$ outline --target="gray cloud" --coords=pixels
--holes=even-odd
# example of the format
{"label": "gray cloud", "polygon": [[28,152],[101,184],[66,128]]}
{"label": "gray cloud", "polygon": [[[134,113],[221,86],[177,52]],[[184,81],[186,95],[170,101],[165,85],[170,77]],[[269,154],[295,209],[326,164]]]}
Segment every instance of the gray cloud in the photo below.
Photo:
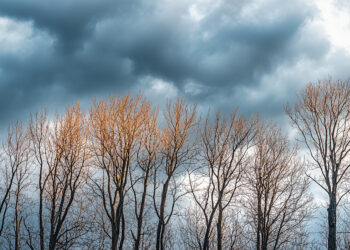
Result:
{"label": "gray cloud", "polygon": [[[257,3],[253,1],[215,1],[211,2],[161,1],[62,0],[46,1],[5,0],[0,2],[0,16],[10,21],[13,26],[25,24],[25,29],[29,29],[28,34],[16,46],[14,51],[0,50],[0,126],[6,125],[9,121],[20,117],[43,106],[62,107],[78,98],[88,99],[95,95],[105,95],[116,90],[122,93],[141,90],[155,102],[164,97],[150,92],[147,88],[155,87],[154,82],[163,81],[178,94],[185,95],[188,100],[197,102],[204,107],[212,106],[230,110],[238,104],[245,113],[258,111],[272,118],[282,115],[284,102],[291,99],[291,92],[298,90],[300,86],[295,83],[305,83],[318,77],[308,71],[306,77],[300,77],[287,69],[302,70],[300,64],[314,67],[315,72],[321,67],[317,62],[324,62],[329,59],[330,44],[319,28],[310,25],[317,12],[313,6],[305,4],[301,1],[282,2],[274,0]],[[13,32],[20,35],[21,29]]]}

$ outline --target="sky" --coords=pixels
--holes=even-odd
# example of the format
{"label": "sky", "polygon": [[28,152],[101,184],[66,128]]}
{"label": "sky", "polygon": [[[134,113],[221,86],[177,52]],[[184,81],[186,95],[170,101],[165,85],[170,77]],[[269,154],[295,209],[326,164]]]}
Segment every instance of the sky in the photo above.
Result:
{"label": "sky", "polygon": [[[241,113],[248,115],[258,113],[267,120],[271,119],[295,136],[288,124],[288,119],[284,111],[285,103],[295,103],[297,94],[307,83],[330,78],[347,80],[350,76],[350,2],[346,0],[296,0],[290,1],[270,0],[62,0],[0,0],[0,136],[5,135],[7,126],[15,121],[28,119],[29,114],[42,111],[46,107],[51,113],[61,112],[69,105],[79,100],[82,106],[88,109],[94,97],[106,97],[112,93],[125,94],[142,94],[155,105],[164,106],[166,100],[182,96],[190,103],[197,103],[201,111],[220,109],[227,113],[239,107]],[[317,190],[314,199],[321,205],[325,200],[324,193]]]}
{"label": "sky", "polygon": [[94,96],[105,97],[112,93],[141,93],[154,104],[163,105],[167,99],[181,95],[190,103],[196,102],[201,110],[221,108],[224,112],[229,112],[238,106],[243,114],[259,113],[267,119],[272,119],[284,127],[287,121],[283,105],[295,102],[297,93],[308,83],[328,78],[348,80],[350,64],[350,4],[345,0],[290,1],[270,0],[138,0],[30,0],[0,0],[0,129],[6,128],[10,122],[26,119],[28,114],[40,111],[46,106],[50,112],[58,112],[78,99],[85,108],[89,106]]}

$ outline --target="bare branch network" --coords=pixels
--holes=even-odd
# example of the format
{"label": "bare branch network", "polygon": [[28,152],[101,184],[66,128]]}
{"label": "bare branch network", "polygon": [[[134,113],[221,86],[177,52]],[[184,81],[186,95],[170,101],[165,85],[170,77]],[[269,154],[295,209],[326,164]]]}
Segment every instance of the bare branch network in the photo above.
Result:
{"label": "bare branch network", "polygon": [[[299,100],[293,107],[286,105],[286,112],[298,132],[302,147],[306,147],[310,161],[300,160],[298,150],[273,122],[265,121],[257,116],[243,117],[236,109],[226,116],[219,111],[200,119],[195,105],[186,104],[182,98],[168,102],[164,110],[155,109],[143,96],[111,95],[108,99],[94,100],[88,114],[82,111],[78,103],[67,108],[65,113],[50,121],[46,112],[33,114],[25,127],[21,122],[9,126],[7,138],[2,142],[0,153],[0,249],[7,249],[171,249],[259,249],[332,249],[349,247],[350,220],[340,218],[340,228],[337,230],[337,214],[347,215],[346,203],[350,189],[349,183],[350,119],[350,82],[328,80],[307,84],[299,95]],[[316,244],[309,235],[308,226],[314,207],[310,189],[311,181],[319,186],[329,197],[327,212],[327,235]]]}

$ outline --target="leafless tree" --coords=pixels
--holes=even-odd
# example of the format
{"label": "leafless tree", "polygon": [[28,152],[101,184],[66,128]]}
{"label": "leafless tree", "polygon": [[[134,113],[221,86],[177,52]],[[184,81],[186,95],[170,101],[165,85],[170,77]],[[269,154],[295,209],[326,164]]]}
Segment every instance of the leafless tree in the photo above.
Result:
{"label": "leafless tree", "polygon": [[[183,99],[177,98],[177,101],[173,104],[169,101],[166,109],[164,112],[164,117],[166,122],[166,126],[163,130],[161,141],[161,151],[162,163],[160,167],[156,169],[154,176],[154,193],[153,197],[155,210],[158,220],[156,242],[156,248],[157,250],[165,248],[164,239],[166,231],[166,227],[173,215],[175,206],[180,197],[184,195],[181,191],[179,177],[184,171],[184,165],[188,164],[193,158],[195,153],[194,140],[196,120],[196,104],[191,107],[185,104]],[[157,191],[160,184],[161,194],[159,199],[157,199]],[[166,210],[167,204],[169,209],[168,213],[166,215]]]}
{"label": "leafless tree", "polygon": [[110,224],[110,229],[107,233],[111,239],[111,249],[117,249],[119,244],[119,249],[122,249],[125,238],[125,228],[124,205],[130,166],[134,158],[137,146],[142,136],[143,131],[151,110],[150,104],[142,99],[141,96],[131,97],[129,95],[120,97],[113,95],[108,101],[102,100],[98,102],[95,101],[90,113],[90,120],[92,140],[91,143],[95,164],[99,171],[93,179],[95,190],[95,194],[101,199],[104,211]]}
{"label": "leafless tree", "polygon": [[[25,219],[25,198],[24,193],[30,184],[28,179],[29,179],[30,170],[29,165],[29,160],[30,156],[29,151],[29,143],[28,136],[23,137],[23,144],[22,148],[23,152],[22,159],[22,163],[19,167],[16,173],[15,184],[14,195],[15,199],[14,214],[14,246],[15,250],[21,249],[23,236],[22,229],[23,222]],[[23,134],[23,129],[21,125],[16,130],[16,131],[20,130]]]}
{"label": "leafless tree", "polygon": [[[29,130],[31,142],[31,150],[34,156],[34,163],[39,169],[38,178],[39,200],[38,212],[39,236],[40,249],[43,250],[45,249],[45,243],[44,220],[44,192],[46,184],[48,178],[47,171],[47,167],[45,157],[47,153],[48,148],[47,147],[49,135],[49,123],[47,119],[46,111],[39,115],[38,113],[33,117],[31,117],[30,121]],[[34,248],[33,243],[34,243],[30,236],[27,243],[32,250]],[[32,236],[33,234],[29,228],[29,226],[27,226],[28,235]]]}
{"label": "leafless tree", "polygon": [[287,244],[296,238],[302,238],[298,234],[309,214],[311,200],[308,191],[308,180],[305,174],[305,169],[298,159],[296,148],[290,148],[287,138],[282,135],[280,131],[275,125],[270,123],[266,124],[262,122],[254,139],[254,146],[252,149],[251,161],[247,172],[248,188],[246,192],[249,215],[252,220],[253,228],[256,234],[255,241],[256,245],[256,249],[261,250],[286,248]]}
{"label": "leafless tree", "polygon": [[299,96],[299,100],[293,108],[287,106],[286,111],[290,118],[294,126],[298,129],[302,140],[305,144],[313,161],[315,168],[318,169],[319,175],[311,173],[307,175],[327,193],[329,198],[328,213],[328,249],[336,249],[337,225],[337,208],[342,199],[350,190],[346,185],[349,179],[349,173],[350,163],[349,159],[350,143],[350,87],[349,82],[339,81],[333,81],[331,79],[308,84]]}
{"label": "leafless tree", "polygon": [[[65,113],[50,120],[45,112],[32,116],[26,128],[19,123],[10,127],[7,138],[0,149],[0,225],[0,248],[19,249],[24,248],[45,250],[64,249],[163,249],[245,249],[250,247],[260,249],[302,249],[310,246],[306,239],[308,235],[304,225],[310,207],[309,184],[304,167],[297,157],[297,149],[290,146],[286,138],[274,124],[259,122],[257,116],[243,117],[235,110],[227,117],[218,112],[212,121],[209,113],[201,124],[197,118],[196,105],[188,105],[180,98],[167,104],[162,117],[158,117],[158,112],[141,96],[121,96],[113,95],[108,99],[94,101],[88,117],[81,111],[78,103],[68,108]],[[345,248],[349,243],[346,224],[337,244],[332,241],[336,236],[337,207],[349,191],[349,173],[350,129],[348,125],[350,114],[350,88],[347,82],[333,82],[329,80],[308,85],[301,94],[299,101],[294,108],[286,107],[287,112],[302,138],[318,172],[313,169],[307,175],[326,191],[329,197],[328,220],[329,227],[328,248],[335,249],[337,245]]]}
{"label": "leafless tree", "polygon": [[[87,179],[87,170],[89,154],[87,150],[88,130],[86,125],[85,116],[80,110],[79,104],[67,109],[65,116],[58,116],[51,124],[47,119],[45,113],[32,119],[30,125],[30,132],[32,145],[32,149],[35,159],[35,163],[39,168],[38,189],[39,187],[39,210],[38,217],[39,223],[40,249],[46,249],[46,238],[48,241],[48,249],[62,248],[62,245],[66,245],[76,240],[75,237],[69,238],[73,231],[79,231],[78,227],[80,222],[70,217],[75,208],[76,195]],[[49,225],[47,239],[45,235],[45,224]]]}
{"label": "leafless tree", "polygon": [[23,218],[21,214],[20,203],[22,203],[22,191],[25,186],[25,181],[28,171],[28,161],[29,159],[28,140],[26,132],[21,123],[16,123],[15,125],[9,126],[7,140],[3,143],[2,148],[3,157],[1,161],[2,178],[1,182],[5,184],[1,187],[0,213],[1,217],[0,232],[0,237],[2,234],[5,227],[8,234],[11,229],[5,226],[6,221],[9,221],[8,214],[10,207],[11,196],[14,196],[14,210],[13,214],[14,222],[13,230],[14,230],[13,236],[8,239],[9,243],[14,245],[15,250],[20,248],[21,227]]}
{"label": "leafless tree", "polygon": [[[257,118],[246,119],[238,115],[237,110],[230,115],[229,119],[223,118],[220,112],[217,113],[214,122],[210,122],[208,115],[201,133],[201,159],[199,168],[189,174],[189,178],[190,190],[194,201],[203,215],[205,222],[205,231],[200,244],[198,248],[206,250],[210,248],[210,241],[212,241],[213,223],[216,223],[216,233],[217,249],[223,249],[223,235],[225,211],[232,203],[235,197],[237,189],[242,185],[242,178],[247,162],[248,151],[252,144],[251,143],[255,133],[255,127],[257,122]],[[232,244],[229,249],[236,248]]]}
{"label": "leafless tree", "polygon": [[134,249],[136,250],[140,248],[141,241],[144,235],[143,229],[144,223],[144,217],[146,206],[146,199],[149,192],[149,185],[154,169],[159,161],[160,133],[157,122],[157,116],[158,112],[153,112],[145,122],[145,129],[144,129],[139,142],[138,149],[136,153],[135,166],[130,172],[130,182],[134,203],[134,212],[137,223],[135,234],[132,228],[132,235],[134,242]]}

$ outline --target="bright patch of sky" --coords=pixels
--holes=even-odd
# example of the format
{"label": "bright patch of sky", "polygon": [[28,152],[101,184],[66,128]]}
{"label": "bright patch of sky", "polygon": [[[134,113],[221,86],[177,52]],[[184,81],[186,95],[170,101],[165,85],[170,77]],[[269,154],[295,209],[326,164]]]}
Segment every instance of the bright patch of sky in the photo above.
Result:
{"label": "bright patch of sky", "polygon": [[0,55],[11,55],[20,54],[23,56],[33,54],[35,54],[37,49],[45,51],[51,47],[54,41],[48,34],[40,30],[35,29],[33,23],[30,21],[17,21],[4,17],[0,17]]}
{"label": "bright patch of sky", "polygon": [[321,23],[330,40],[332,44],[336,47],[345,48],[350,54],[350,14],[349,9],[345,7],[336,0],[315,0],[315,5],[319,8],[320,14],[317,21]]}

